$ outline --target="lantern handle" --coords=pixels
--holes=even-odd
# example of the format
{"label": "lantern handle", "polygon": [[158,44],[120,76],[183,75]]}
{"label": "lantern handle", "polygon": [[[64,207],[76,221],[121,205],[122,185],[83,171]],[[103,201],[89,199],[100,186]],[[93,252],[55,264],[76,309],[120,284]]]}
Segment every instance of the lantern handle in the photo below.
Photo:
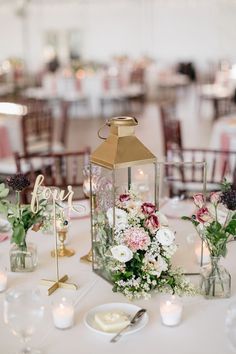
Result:
{"label": "lantern handle", "polygon": [[103,128],[107,126],[110,126],[110,123],[107,119],[106,121],[99,129],[97,133],[98,137],[103,140],[106,140],[106,137],[101,136],[101,134],[100,133]]}

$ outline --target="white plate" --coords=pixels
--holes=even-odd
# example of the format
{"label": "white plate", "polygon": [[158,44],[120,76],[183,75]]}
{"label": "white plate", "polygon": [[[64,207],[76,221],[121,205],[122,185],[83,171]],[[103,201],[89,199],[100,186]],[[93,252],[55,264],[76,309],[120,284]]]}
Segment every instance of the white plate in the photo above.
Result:
{"label": "white plate", "polygon": [[[85,314],[84,321],[85,325],[91,330],[97,333],[109,336],[114,336],[115,332],[114,333],[108,332],[103,331],[96,323],[94,319],[95,314],[99,312],[109,311],[121,311],[127,314],[132,318],[138,310],[142,309],[141,308],[135,305],[126,303],[108,303],[96,307],[92,309],[88,312]],[[148,317],[147,313],[145,313],[141,320],[135,325],[131,327],[124,332],[124,335],[126,335],[134,333],[141,330],[141,329],[145,327],[148,322]]]}

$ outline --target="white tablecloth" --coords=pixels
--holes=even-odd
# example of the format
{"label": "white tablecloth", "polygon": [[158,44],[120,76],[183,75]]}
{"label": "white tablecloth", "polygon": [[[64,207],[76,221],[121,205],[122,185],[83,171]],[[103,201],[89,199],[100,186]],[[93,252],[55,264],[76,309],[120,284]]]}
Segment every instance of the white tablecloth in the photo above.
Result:
{"label": "white tablecloth", "polygon": [[[80,256],[85,254],[90,245],[90,218],[73,220],[67,245],[76,249],[76,255],[70,258],[64,258],[60,260],[60,275],[68,274],[71,281],[79,284],[79,291],[60,289],[50,296],[46,296],[46,287],[40,286],[47,309],[47,317],[44,322],[44,326],[32,337],[32,344],[43,349],[45,354],[122,354],[128,354],[134,351],[138,354],[149,353],[172,354],[231,354],[224,331],[224,324],[227,307],[236,297],[236,271],[233,259],[236,249],[236,243],[231,244],[225,263],[232,276],[232,298],[222,300],[206,300],[202,297],[184,298],[184,313],[182,322],[179,326],[171,328],[162,325],[160,320],[159,307],[160,296],[156,294],[149,300],[135,301],[137,305],[147,308],[149,317],[149,321],[146,327],[135,334],[125,336],[115,344],[111,344],[107,336],[96,334],[88,329],[84,324],[83,319],[88,310],[98,305],[110,302],[129,302],[122,294],[112,293],[112,286],[91,271],[91,265],[80,262]],[[29,238],[37,244],[39,256],[39,265],[33,273],[24,274],[20,273],[9,273],[9,287],[20,285],[33,287],[39,285],[40,278],[55,279],[55,261],[50,256],[50,252],[53,247],[53,236],[44,234],[31,232]],[[67,330],[59,330],[54,328],[51,317],[51,302],[64,295],[77,302],[75,327]],[[178,254],[175,258],[175,263],[187,265],[191,261],[193,266],[191,270],[198,269],[195,259],[191,260],[192,254],[186,241],[186,237],[193,232],[192,226],[186,222],[175,219],[170,219],[170,223],[177,232],[177,239],[179,244],[184,243],[184,246],[179,248]],[[0,314],[1,354],[11,354],[20,347],[18,338],[14,337],[4,323],[2,315],[4,292],[0,296]],[[0,244],[0,262],[8,261],[9,242],[5,241]]]}

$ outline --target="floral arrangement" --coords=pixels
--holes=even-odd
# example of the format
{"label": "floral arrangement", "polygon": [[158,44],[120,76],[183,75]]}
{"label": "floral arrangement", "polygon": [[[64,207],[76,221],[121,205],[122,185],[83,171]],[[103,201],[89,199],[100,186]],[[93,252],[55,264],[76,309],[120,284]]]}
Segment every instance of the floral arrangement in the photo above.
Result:
{"label": "floral arrangement", "polygon": [[184,293],[193,293],[194,289],[184,277],[179,269],[173,270],[171,264],[171,258],[177,249],[175,242],[175,234],[169,229],[167,218],[161,213],[156,208],[152,203],[144,202],[133,192],[129,191],[128,193],[120,195],[116,201],[115,212],[115,228],[112,235],[113,223],[113,208],[107,208],[106,216],[99,214],[97,217],[97,222],[96,227],[99,234],[99,239],[95,250],[101,263],[98,267],[105,269],[113,284],[113,291],[118,291],[122,293],[130,299],[143,297],[147,298],[153,290],[165,292],[166,291],[179,294]]}
{"label": "floral arrangement", "polygon": [[224,181],[222,185],[222,190],[218,192],[212,192],[209,197],[209,202],[208,204],[202,193],[194,194],[193,200],[197,208],[196,213],[191,218],[184,216],[182,219],[191,221],[201,238],[205,243],[209,250],[211,257],[225,257],[227,252],[227,243],[233,240],[236,236],[236,192],[228,182]]}
{"label": "floral arrangement", "polygon": [[[30,205],[22,205],[20,202],[20,195],[22,191],[30,185],[30,182],[26,176],[22,174],[17,174],[13,176],[6,179],[6,184],[1,182],[0,187],[0,213],[5,215],[7,219],[11,225],[12,229],[12,235],[11,242],[14,243],[21,248],[22,251],[27,250],[26,237],[27,232],[33,225],[36,232],[39,224],[42,222],[42,215],[45,208],[45,203],[42,199],[40,202],[40,207],[38,212],[34,214],[31,210]],[[16,194],[16,203],[9,201],[11,200],[6,199],[9,195],[10,189],[11,188]]]}

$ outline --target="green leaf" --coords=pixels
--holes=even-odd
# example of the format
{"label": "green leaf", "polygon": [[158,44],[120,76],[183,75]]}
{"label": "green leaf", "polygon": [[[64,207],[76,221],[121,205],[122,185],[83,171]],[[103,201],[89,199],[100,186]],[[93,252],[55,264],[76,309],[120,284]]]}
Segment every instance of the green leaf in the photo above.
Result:
{"label": "green leaf", "polygon": [[0,213],[6,215],[8,214],[8,205],[3,203],[2,204],[0,200]]}
{"label": "green leaf", "polygon": [[236,219],[232,219],[228,224],[225,230],[225,231],[234,236],[236,236]]}
{"label": "green leaf", "polygon": [[233,213],[232,219],[236,219],[236,212],[234,215]]}
{"label": "green leaf", "polygon": [[218,233],[221,229],[221,224],[219,222],[215,221],[214,221],[206,228],[209,234],[214,234]]}
{"label": "green leaf", "polygon": [[12,241],[18,245],[19,245],[25,242],[25,239],[26,233],[23,225],[19,223],[20,224],[14,225],[13,229],[12,240]]}
{"label": "green leaf", "polygon": [[182,220],[186,220],[192,222],[192,223],[196,228],[199,224],[199,222],[194,219],[193,218],[192,216],[191,218],[186,216],[182,216],[181,218]]}
{"label": "green leaf", "polygon": [[9,193],[9,189],[8,188],[4,188],[6,189],[0,190],[0,196],[1,200],[2,198],[6,198],[7,197]]}
{"label": "green leaf", "polygon": [[181,219],[184,220],[192,221],[192,218],[186,216],[182,216]]}
{"label": "green leaf", "polygon": [[0,183],[0,191],[4,190],[5,188],[5,184],[4,183]]}

